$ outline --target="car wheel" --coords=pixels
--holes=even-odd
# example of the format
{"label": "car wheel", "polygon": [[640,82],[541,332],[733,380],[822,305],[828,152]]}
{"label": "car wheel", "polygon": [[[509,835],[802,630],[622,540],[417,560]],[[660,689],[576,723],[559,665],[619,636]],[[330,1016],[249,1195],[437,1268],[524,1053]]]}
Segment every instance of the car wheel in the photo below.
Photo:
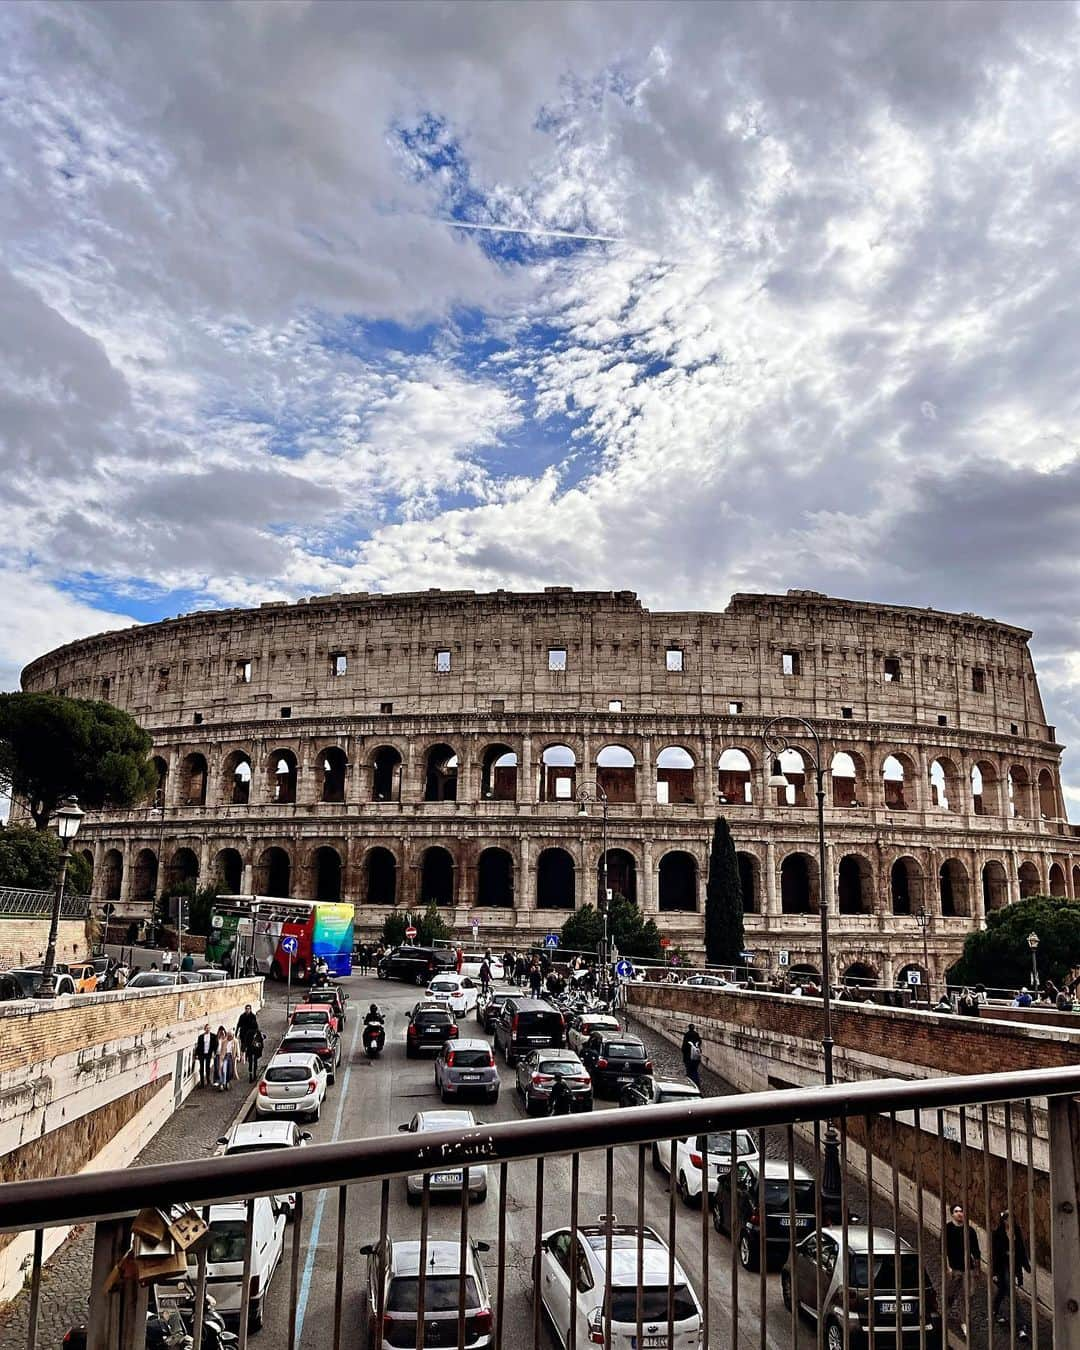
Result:
{"label": "car wheel", "polygon": [[250,1309],[248,1321],[249,1331],[257,1331],[261,1329],[263,1325],[263,1303],[261,1298],[257,1304],[253,1304]]}
{"label": "car wheel", "polygon": [[714,1228],[719,1234],[725,1231],[722,1215],[722,1208],[718,1195],[711,1199],[710,1206]]}
{"label": "car wheel", "polygon": [[844,1339],[842,1327],[834,1320],[830,1320],[826,1328],[826,1343],[829,1350],[844,1350]]}
{"label": "car wheel", "polygon": [[415,1057],[415,1051],[413,1047],[410,1043],[406,1043],[406,1058],[410,1059]]}
{"label": "car wheel", "polygon": [[652,1144],[652,1165],[654,1170],[658,1172],[663,1172],[663,1167],[660,1153],[657,1143]]}
{"label": "car wheel", "polygon": [[692,1208],[698,1204],[698,1200],[690,1193],[685,1175],[681,1170],[678,1177],[677,1187],[678,1193],[683,1203]]}
{"label": "car wheel", "polygon": [[790,1273],[785,1269],[781,1274],[781,1292],[784,1305],[789,1312],[792,1307],[792,1290]]}
{"label": "car wheel", "polygon": [[420,1205],[421,1201],[421,1196],[415,1193],[407,1188],[406,1193],[406,1199],[409,1206],[416,1207]]}
{"label": "car wheel", "polygon": [[759,1264],[759,1257],[758,1244],[753,1241],[745,1227],[740,1234],[738,1251],[740,1263],[744,1269],[750,1272],[757,1271]]}
{"label": "car wheel", "polygon": [[445,1088],[439,1090],[440,1092],[440,1098],[443,1103],[446,1104],[450,1101],[450,1097]]}
{"label": "car wheel", "polygon": [[473,1203],[481,1203],[486,1201],[488,1193],[487,1185],[477,1192],[472,1198]]}
{"label": "car wheel", "polygon": [[283,977],[281,969],[276,961],[271,964],[269,974],[271,979],[275,981],[281,981]]}
{"label": "car wheel", "polygon": [[495,1088],[488,1096],[488,1100],[489,1104],[494,1104],[498,1102],[499,1098],[499,1089]]}
{"label": "car wheel", "polygon": [[310,1120],[313,1122],[318,1122],[321,1117],[321,1101],[310,1114]]}

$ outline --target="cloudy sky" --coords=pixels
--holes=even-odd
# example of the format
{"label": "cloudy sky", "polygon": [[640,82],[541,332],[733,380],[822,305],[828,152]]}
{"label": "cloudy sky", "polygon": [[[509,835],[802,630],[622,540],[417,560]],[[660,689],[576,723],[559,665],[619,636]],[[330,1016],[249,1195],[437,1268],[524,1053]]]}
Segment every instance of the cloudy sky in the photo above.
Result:
{"label": "cloudy sky", "polygon": [[[344,590],[570,586],[634,588],[651,607],[723,607],[733,590],[806,587],[852,597],[974,611],[1033,628],[1044,694],[1064,739],[1080,743],[1080,415],[1077,208],[1080,197],[1080,15],[1067,3],[510,3],[36,4],[0,3],[0,589],[0,687],[40,650],[90,631],[203,607]],[[1080,753],[1065,768],[1080,789]]]}

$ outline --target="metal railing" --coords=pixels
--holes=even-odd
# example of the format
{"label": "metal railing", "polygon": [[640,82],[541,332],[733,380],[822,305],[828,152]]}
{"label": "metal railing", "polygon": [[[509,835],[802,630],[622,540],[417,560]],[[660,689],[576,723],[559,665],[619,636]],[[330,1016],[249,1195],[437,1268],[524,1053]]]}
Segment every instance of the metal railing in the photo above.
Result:
{"label": "metal railing", "polygon": [[[50,917],[54,898],[54,891],[0,887],[0,917]],[[61,904],[61,918],[86,918],[90,907],[90,897],[64,893]]]}
{"label": "metal railing", "polygon": [[[324,1283],[320,1345],[360,1344],[359,1323],[369,1324],[368,1346],[541,1347],[551,1320],[567,1350],[593,1343],[616,1347],[807,1347],[942,1346],[944,1329],[966,1326],[973,1345],[1080,1347],[1080,1226],[1077,1216],[1080,1066],[1026,1072],[777,1091],[331,1144],[0,1185],[0,1232],[33,1233],[28,1346],[34,1350],[41,1283],[42,1229],[95,1223],[87,1350],[130,1350],[141,1345],[149,1291],[132,1282],[106,1294],[104,1281],[129,1242],[131,1216],[146,1206],[195,1205],[214,1226],[214,1205],[242,1201],[246,1222],[231,1274],[221,1275],[203,1244],[189,1265],[194,1291],[194,1350],[202,1347],[204,1291],[230,1279],[239,1289],[236,1326],[244,1350],[253,1313],[281,1315],[275,1345],[298,1346],[314,1262],[322,1260],[334,1274]],[[991,1232],[997,1212],[1009,1208],[1030,1250],[1031,1286],[1018,1293],[1023,1253],[1010,1241],[1006,1266],[991,1260],[949,1275],[948,1214],[961,1203],[987,1258],[999,1250]],[[296,1196],[291,1234],[276,1291],[256,1259],[255,1207],[284,1192]],[[335,1190],[336,1240],[323,1248],[305,1226],[305,1194]],[[821,1158],[831,1137],[842,1165],[838,1214],[823,1213]],[[423,1176],[418,1215],[391,1193],[393,1180]],[[470,1175],[482,1166],[496,1201],[472,1213]],[[450,1172],[457,1206],[444,1219],[435,1206]],[[655,1165],[669,1155],[670,1185],[645,1172],[650,1150]],[[410,1286],[396,1255],[405,1241],[415,1242]],[[710,1199],[693,1212],[683,1202],[707,1177]],[[814,1192],[795,1190],[803,1165]],[[367,1276],[357,1268],[357,1249],[368,1258]],[[326,1194],[315,1202],[317,1230]],[[710,1148],[718,1164],[713,1194]],[[750,1167],[754,1153],[771,1167]]]}

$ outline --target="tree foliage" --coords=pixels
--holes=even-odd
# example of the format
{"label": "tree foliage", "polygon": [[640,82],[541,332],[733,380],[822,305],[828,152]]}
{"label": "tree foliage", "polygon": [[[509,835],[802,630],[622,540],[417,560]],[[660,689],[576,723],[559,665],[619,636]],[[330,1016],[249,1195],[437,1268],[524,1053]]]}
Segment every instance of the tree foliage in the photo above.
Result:
{"label": "tree foliage", "polygon": [[705,930],[706,959],[711,965],[740,965],[745,944],[741,882],[734,843],[725,817],[720,815],[715,822],[706,893]]}
{"label": "tree foliage", "polygon": [[[638,908],[632,901],[615,894],[609,904],[608,909],[611,939],[620,954],[630,957],[657,959],[661,956],[660,934],[653,920],[644,920]],[[560,940],[562,947],[572,951],[595,952],[603,937],[603,915],[593,905],[585,905],[570,915],[562,926]]]}
{"label": "tree foliage", "polygon": [[[16,825],[0,829],[0,886],[38,890],[54,890],[58,879],[62,849],[58,836],[50,831],[41,831],[25,826]],[[65,887],[69,894],[88,895],[91,887],[92,871],[85,858],[76,853],[69,861]]]}
{"label": "tree foliage", "polygon": [[[437,905],[432,903],[421,917],[414,921],[417,932],[415,943],[421,946],[430,946],[438,942],[446,942],[452,939],[453,931],[445,921]],[[389,947],[400,946],[406,941],[405,932],[410,917],[402,910],[393,910],[385,916],[382,934],[382,942]]]}
{"label": "tree foliage", "polygon": [[1051,980],[1060,985],[1067,981],[1071,970],[1080,964],[1080,905],[1061,897],[1033,896],[989,913],[986,929],[972,933],[966,938],[962,957],[949,973],[949,982],[1013,988],[1031,984],[1031,953],[1026,940],[1033,931],[1040,939],[1037,958],[1040,981]]}
{"label": "tree foliage", "polygon": [[75,795],[83,808],[126,807],[146,797],[156,787],[156,774],[149,757],[153,740],[127,713],[105,702],[72,699],[45,693],[0,693],[0,788],[26,803],[38,829],[44,830],[60,801]]}

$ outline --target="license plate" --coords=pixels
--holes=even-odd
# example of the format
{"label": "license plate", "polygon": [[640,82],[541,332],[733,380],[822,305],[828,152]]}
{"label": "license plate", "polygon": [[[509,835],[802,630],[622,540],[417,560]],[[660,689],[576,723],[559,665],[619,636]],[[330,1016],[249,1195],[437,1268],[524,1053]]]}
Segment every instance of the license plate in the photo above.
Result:
{"label": "license plate", "polygon": [[436,1173],[432,1175],[432,1184],[461,1185],[463,1176],[459,1170],[455,1172],[448,1172]]}
{"label": "license plate", "polygon": [[466,1082],[479,1082],[481,1076],[478,1074],[461,1074],[461,1081]]}
{"label": "license plate", "polygon": [[[878,1300],[878,1308],[880,1313],[886,1315],[895,1315],[897,1309],[896,1300]],[[916,1302],[913,1300],[902,1300],[900,1307],[901,1313],[905,1315],[910,1315],[915,1313],[916,1309]]]}
{"label": "license plate", "polygon": [[275,1105],[275,1110],[280,1112],[291,1111],[294,1109],[292,1103],[280,1103]]}
{"label": "license plate", "polygon": [[[643,1350],[665,1350],[668,1345],[668,1340],[666,1336],[657,1336],[646,1335],[641,1338],[640,1345]],[[636,1348],[638,1343],[635,1335],[631,1339],[631,1346]]]}
{"label": "license plate", "polygon": [[633,1075],[622,1075],[617,1078],[617,1084],[630,1084],[633,1080]]}

